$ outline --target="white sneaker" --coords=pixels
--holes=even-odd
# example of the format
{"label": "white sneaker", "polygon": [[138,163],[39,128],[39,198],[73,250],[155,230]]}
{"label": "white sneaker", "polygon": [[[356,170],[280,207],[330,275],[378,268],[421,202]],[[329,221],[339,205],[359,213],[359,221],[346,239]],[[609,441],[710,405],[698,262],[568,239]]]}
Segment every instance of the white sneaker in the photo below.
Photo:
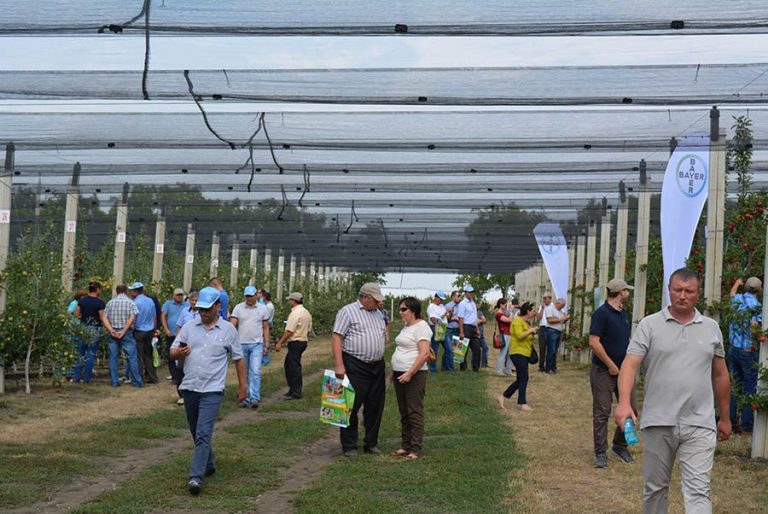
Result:
{"label": "white sneaker", "polygon": [[174,378],[170,375],[166,377],[166,380],[170,380],[169,381],[173,379]]}
{"label": "white sneaker", "polygon": [[183,398],[179,398],[176,403],[178,405],[184,405],[184,400]]}

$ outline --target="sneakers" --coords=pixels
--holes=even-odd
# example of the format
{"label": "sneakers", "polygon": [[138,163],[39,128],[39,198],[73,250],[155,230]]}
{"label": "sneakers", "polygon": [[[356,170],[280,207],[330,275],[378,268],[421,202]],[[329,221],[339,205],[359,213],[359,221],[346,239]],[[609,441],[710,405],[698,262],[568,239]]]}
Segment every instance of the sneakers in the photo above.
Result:
{"label": "sneakers", "polygon": [[202,485],[198,480],[194,479],[190,479],[188,483],[188,487],[189,491],[192,495],[196,496],[200,494],[202,490]]}
{"label": "sneakers", "polygon": [[612,453],[626,463],[631,464],[635,462],[634,458],[630,453],[627,448],[621,447],[613,444],[612,449]]}
{"label": "sneakers", "polygon": [[606,454],[602,453],[601,454],[597,454],[596,457],[594,465],[595,468],[600,468],[600,469],[608,467],[608,463]]}
{"label": "sneakers", "polygon": [[182,398],[178,398],[178,400],[176,402],[177,405],[184,405],[184,399]]}
{"label": "sneakers", "polygon": [[364,452],[367,454],[375,455],[379,455],[382,453],[378,447],[374,446],[375,447],[368,448],[364,448]]}
{"label": "sneakers", "polygon": [[343,450],[343,456],[344,456],[348,458],[357,457],[358,453],[357,449],[352,448],[352,449]]}
{"label": "sneakers", "polygon": [[255,401],[251,403],[250,406],[252,409],[258,409],[259,407],[259,402],[257,401]]}

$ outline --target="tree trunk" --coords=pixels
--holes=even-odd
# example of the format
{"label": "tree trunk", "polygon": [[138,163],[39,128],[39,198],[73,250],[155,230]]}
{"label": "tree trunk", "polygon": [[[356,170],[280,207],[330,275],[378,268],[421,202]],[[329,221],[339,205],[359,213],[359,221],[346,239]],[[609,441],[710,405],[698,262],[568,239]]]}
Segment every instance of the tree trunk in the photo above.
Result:
{"label": "tree trunk", "polygon": [[30,365],[31,355],[35,339],[36,325],[33,324],[32,328],[32,332],[29,339],[27,351],[25,361],[25,390],[26,394],[31,394],[30,380],[29,376],[30,370]]}

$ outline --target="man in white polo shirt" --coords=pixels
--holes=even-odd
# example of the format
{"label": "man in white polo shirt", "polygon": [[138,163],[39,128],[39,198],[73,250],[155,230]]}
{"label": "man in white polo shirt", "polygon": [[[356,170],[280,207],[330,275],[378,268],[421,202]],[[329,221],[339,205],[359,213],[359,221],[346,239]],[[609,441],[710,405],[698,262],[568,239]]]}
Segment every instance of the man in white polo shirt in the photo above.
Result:
{"label": "man in white polo shirt", "polygon": [[257,289],[253,286],[247,286],[244,290],[244,301],[235,306],[231,314],[229,321],[238,329],[239,339],[243,352],[248,383],[248,397],[241,403],[240,407],[258,408],[260,401],[261,369],[262,359],[268,352],[268,343],[270,335],[270,329],[269,322],[270,314],[265,305],[258,303]]}
{"label": "man in white polo shirt", "polygon": [[[644,375],[644,401],[640,427],[644,437],[643,475],[645,480],[643,496],[643,513],[664,514],[668,508],[668,490],[675,458],[679,456],[682,487],[686,513],[712,513],[710,484],[717,440],[726,440],[731,434],[729,406],[730,384],[724,353],[722,334],[716,321],[703,315],[695,308],[700,292],[698,277],[693,270],[682,268],[671,274],[669,285],[670,305],[661,311],[644,318],[634,332],[621,367],[618,380],[619,402],[615,412],[615,421],[622,427],[629,416],[638,423],[630,402],[636,374],[642,365]],[[719,410],[719,422],[715,420],[715,402]]]}

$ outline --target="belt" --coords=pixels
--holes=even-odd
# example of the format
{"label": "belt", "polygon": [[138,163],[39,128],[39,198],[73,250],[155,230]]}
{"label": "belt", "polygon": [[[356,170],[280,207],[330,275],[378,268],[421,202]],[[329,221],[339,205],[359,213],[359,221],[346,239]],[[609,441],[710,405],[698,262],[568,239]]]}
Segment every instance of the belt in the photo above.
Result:
{"label": "belt", "polygon": [[307,343],[307,341],[305,340],[292,340],[287,342],[290,344],[291,343]]}

